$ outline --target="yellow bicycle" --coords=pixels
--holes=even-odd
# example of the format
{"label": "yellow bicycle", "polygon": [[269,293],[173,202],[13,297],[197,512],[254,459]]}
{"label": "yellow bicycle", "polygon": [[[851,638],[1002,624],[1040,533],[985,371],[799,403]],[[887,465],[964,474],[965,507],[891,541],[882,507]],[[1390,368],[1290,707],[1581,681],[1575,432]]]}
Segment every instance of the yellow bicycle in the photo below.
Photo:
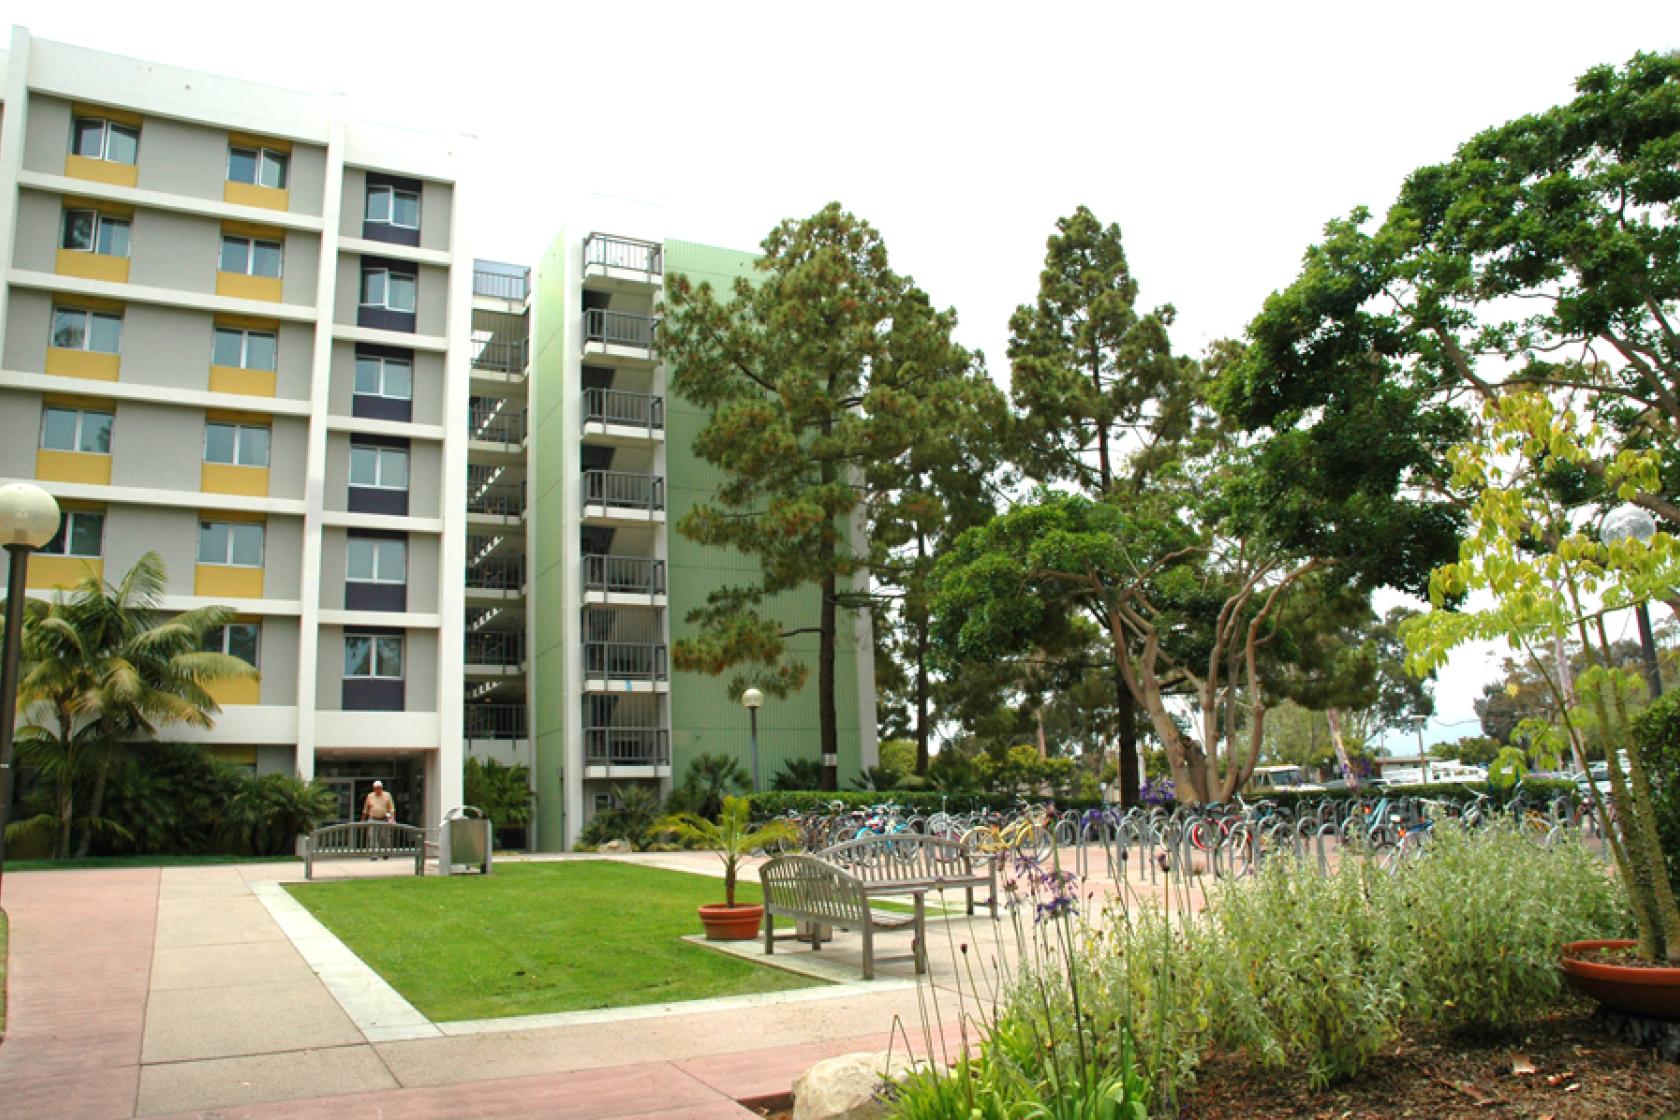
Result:
{"label": "yellow bicycle", "polygon": [[967,830],[960,839],[963,849],[973,855],[982,855],[992,859],[1011,852],[1040,860],[1048,856],[1053,846],[1053,812],[1045,807],[1037,807],[1001,825],[981,824]]}

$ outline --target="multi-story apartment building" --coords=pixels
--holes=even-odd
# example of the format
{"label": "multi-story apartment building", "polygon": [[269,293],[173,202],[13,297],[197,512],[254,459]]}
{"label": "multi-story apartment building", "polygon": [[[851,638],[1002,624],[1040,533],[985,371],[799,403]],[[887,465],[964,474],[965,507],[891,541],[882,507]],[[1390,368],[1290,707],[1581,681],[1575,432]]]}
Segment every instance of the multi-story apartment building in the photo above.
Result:
{"label": "multi-story apartment building", "polygon": [[33,480],[53,493],[66,513],[60,536],[30,563],[30,594],[45,595],[90,571],[113,579],[151,550],[168,565],[167,609],[226,602],[240,613],[213,641],[261,669],[261,684],[221,688],[217,726],[206,734],[170,729],[257,769],[317,777],[338,790],[341,813],[350,815],[373,778],[383,778],[405,820],[432,823],[460,798],[468,393],[472,276],[459,217],[465,142],[351,121],[341,101],[36,40],[17,28],[0,63],[0,260],[0,481]]}

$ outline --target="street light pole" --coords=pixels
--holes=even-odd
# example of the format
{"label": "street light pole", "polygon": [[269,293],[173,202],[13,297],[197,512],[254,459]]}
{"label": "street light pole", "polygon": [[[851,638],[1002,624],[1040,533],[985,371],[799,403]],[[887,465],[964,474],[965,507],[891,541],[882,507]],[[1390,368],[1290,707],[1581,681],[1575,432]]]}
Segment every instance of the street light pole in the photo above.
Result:
{"label": "street light pole", "polygon": [[[1607,544],[1631,538],[1647,544],[1654,536],[1657,529],[1655,519],[1644,509],[1636,505],[1628,504],[1616,508],[1606,517],[1601,530],[1601,539]],[[1652,701],[1663,695],[1659,663],[1646,600],[1640,600],[1635,609],[1635,613],[1641,644],[1646,680]]]}
{"label": "street light pole", "polygon": [[41,488],[21,482],[0,487],[0,543],[9,555],[4,633],[0,640],[0,884],[3,879],[6,828],[8,824],[13,785],[11,764],[17,709],[17,696],[21,651],[21,633],[26,593],[28,553],[49,543],[59,529],[60,516],[56,501]]}
{"label": "street light pole", "polygon": [[750,718],[751,752],[751,772],[753,793],[761,792],[757,721],[757,712],[763,701],[763,693],[755,688],[749,688],[742,693],[741,702],[749,710]]}

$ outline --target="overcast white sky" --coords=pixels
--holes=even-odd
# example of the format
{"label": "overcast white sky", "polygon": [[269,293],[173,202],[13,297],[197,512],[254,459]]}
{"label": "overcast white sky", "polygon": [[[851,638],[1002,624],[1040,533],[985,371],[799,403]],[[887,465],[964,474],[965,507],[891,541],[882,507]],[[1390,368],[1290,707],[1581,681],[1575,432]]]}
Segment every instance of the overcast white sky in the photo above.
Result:
{"label": "overcast white sky", "polygon": [[[1197,354],[1210,339],[1239,333],[1269,292],[1286,284],[1325,221],[1363,203],[1381,213],[1408,170],[1444,158],[1477,130],[1570,98],[1573,78],[1590,66],[1680,46],[1680,10],[1672,0],[1576,2],[1240,3],[729,3],[372,4],[299,0],[265,8],[260,27],[230,4],[11,0],[7,16],[37,36],[317,93],[344,92],[353,118],[477,135],[483,162],[467,217],[476,227],[474,255],[530,263],[560,224],[600,194],[646,203],[647,227],[612,231],[752,248],[779,219],[806,215],[834,198],[882,230],[898,270],[912,274],[937,303],[958,308],[963,342],[982,349],[1003,381],[1008,314],[1032,295],[1054,219],[1082,203],[1121,227],[1144,304],[1175,303],[1178,347]],[[1476,732],[1470,705],[1485,678],[1481,652],[1468,652],[1439,685],[1438,739]]]}

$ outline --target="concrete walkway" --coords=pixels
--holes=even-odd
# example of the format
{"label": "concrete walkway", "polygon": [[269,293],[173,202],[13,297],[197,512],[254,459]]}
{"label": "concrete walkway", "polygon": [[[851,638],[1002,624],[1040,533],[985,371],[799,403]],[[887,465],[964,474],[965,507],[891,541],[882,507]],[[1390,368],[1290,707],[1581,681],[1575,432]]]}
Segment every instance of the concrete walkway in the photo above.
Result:
{"label": "concrete walkway", "polygon": [[[431,1024],[319,926],[278,887],[279,880],[302,878],[301,864],[251,864],[184,868],[13,873],[4,879],[4,903],[11,921],[8,1034],[0,1048],[0,1115],[7,1117],[383,1117],[714,1118],[754,1116],[737,1102],[787,1093],[798,1074],[820,1058],[887,1047],[896,1020],[919,1053],[931,987],[914,983],[909,963],[883,965],[875,983],[857,981],[856,952],[845,935],[818,954],[800,946],[779,950],[774,961],[846,981],[831,987],[691,1004],[460,1024]],[[933,970],[943,994],[943,1048],[958,1045],[953,957],[959,937],[978,946],[1000,927],[984,918],[953,927],[946,947],[933,935]],[[394,864],[330,864],[329,876],[390,875]],[[688,871],[709,872],[703,859],[674,861]],[[902,937],[885,939],[881,953],[908,949]]]}

